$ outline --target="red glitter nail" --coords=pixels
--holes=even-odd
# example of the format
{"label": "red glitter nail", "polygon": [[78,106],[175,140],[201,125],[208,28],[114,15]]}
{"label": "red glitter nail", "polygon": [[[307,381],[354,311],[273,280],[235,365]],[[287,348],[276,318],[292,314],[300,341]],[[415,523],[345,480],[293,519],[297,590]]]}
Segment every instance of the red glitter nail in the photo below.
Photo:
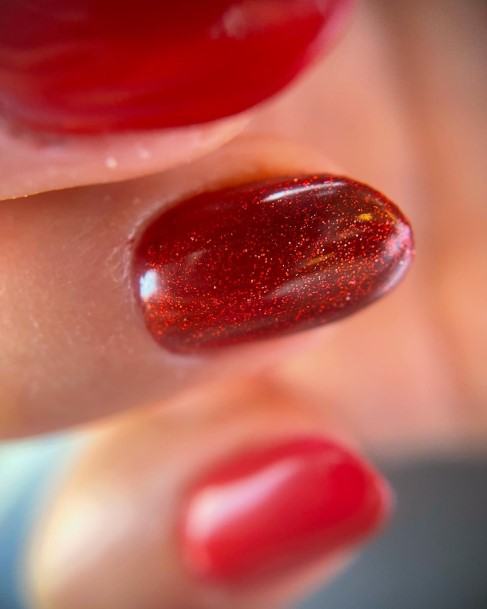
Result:
{"label": "red glitter nail", "polygon": [[365,185],[346,178],[322,175],[265,181],[197,195],[168,209],[146,229],[135,252],[134,267],[136,290],[148,329],[163,347],[175,352],[193,353],[303,330],[347,316],[375,300],[391,289],[402,278],[413,256],[413,239],[410,225],[398,208],[378,192]]}
{"label": "red glitter nail", "polygon": [[3,115],[38,129],[83,133],[118,130],[172,127],[210,121],[242,111],[269,97],[286,85],[312,61],[318,53],[329,46],[348,11],[352,0],[139,0],[135,3],[109,0],[1,0],[0,37],[0,108]]}

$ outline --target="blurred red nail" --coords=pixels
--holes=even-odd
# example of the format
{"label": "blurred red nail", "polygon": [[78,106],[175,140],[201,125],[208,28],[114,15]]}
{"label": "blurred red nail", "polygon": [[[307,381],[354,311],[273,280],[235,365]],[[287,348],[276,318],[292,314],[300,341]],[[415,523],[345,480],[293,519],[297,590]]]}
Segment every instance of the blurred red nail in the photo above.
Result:
{"label": "blurred red nail", "polygon": [[167,210],[147,228],[136,250],[134,261],[135,287],[147,327],[161,345],[174,352],[193,353],[307,329],[349,315],[378,298],[393,287],[405,273],[413,254],[413,240],[410,226],[398,208],[374,189],[346,178],[327,176],[314,176],[247,184],[234,188],[200,194]]}
{"label": "blurred red nail", "polygon": [[320,51],[328,46],[348,11],[351,0],[139,0],[136,4],[114,0],[2,0],[0,26],[0,109],[6,116],[40,129],[83,133],[130,129],[172,127],[205,122],[243,111],[277,92],[301,72]]}
{"label": "blurred red nail", "polygon": [[183,558],[187,567],[194,575],[212,580],[231,583],[248,579],[272,577],[292,568],[319,559],[358,543],[373,532],[387,516],[390,504],[389,490],[385,482],[357,457],[338,445],[320,438],[302,438],[237,456],[208,474],[191,491],[185,509],[182,526]]}

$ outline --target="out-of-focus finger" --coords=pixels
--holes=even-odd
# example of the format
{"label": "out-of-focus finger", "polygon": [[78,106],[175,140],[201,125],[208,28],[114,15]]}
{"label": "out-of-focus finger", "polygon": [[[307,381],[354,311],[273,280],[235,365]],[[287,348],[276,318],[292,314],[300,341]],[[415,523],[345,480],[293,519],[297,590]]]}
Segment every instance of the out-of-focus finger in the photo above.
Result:
{"label": "out-of-focus finger", "polygon": [[346,21],[352,0],[262,0],[258,2],[235,0],[168,2],[141,1],[137,7],[111,0],[102,3],[83,0],[50,0],[48,11],[42,1],[3,0],[0,31],[0,199],[18,197],[49,190],[122,180],[161,171],[195,158],[228,140],[246,121],[245,117],[216,123],[262,102],[286,86],[324,50],[328,50]]}
{"label": "out-of-focus finger", "polygon": [[30,588],[34,607],[45,609],[106,609],[113,606],[119,609],[225,609],[230,605],[240,609],[271,608],[287,604],[331,577],[360,543],[376,532],[386,518],[390,504],[389,489],[379,476],[344,444],[339,431],[331,428],[324,409],[303,402],[302,397],[261,380],[249,379],[208,389],[205,395],[195,393],[163,410],[136,414],[97,432],[94,441],[68,470],[37,529],[30,558]]}

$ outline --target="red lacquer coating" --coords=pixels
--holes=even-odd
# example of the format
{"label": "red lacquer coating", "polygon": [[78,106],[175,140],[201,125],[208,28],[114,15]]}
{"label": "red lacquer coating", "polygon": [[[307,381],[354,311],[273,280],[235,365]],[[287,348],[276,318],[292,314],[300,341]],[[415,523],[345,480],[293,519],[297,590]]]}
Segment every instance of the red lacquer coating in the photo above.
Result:
{"label": "red lacquer coating", "polygon": [[357,543],[370,534],[383,522],[389,510],[390,498],[388,488],[381,478],[358,458],[336,444],[319,438],[303,438],[236,456],[210,472],[191,489],[184,511],[182,525],[182,543],[183,559],[188,569],[197,576],[230,583],[252,578],[271,577],[293,567],[318,559]]}
{"label": "red lacquer coating", "polygon": [[293,79],[332,39],[350,5],[350,0],[140,0],[135,3],[116,0],[2,0],[0,11],[0,109],[7,117],[41,129],[84,133],[117,130],[180,126],[212,120],[244,110],[274,94]]}
{"label": "red lacquer coating", "polygon": [[393,287],[405,273],[413,254],[412,230],[399,209],[379,193],[369,187],[346,178],[327,176],[311,176],[254,183],[214,192],[205,192],[172,207],[153,222],[145,231],[135,251],[135,287],[147,327],[162,346],[174,352],[192,353],[307,329],[349,315],[378,298]]}

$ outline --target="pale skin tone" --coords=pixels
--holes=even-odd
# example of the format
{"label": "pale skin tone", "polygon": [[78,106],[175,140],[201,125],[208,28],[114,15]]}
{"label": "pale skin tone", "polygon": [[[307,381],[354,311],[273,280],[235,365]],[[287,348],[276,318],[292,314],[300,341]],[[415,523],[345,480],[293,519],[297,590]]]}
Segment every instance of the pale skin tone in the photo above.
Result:
{"label": "pale skin tone", "polygon": [[[487,359],[482,303],[486,301],[485,160],[487,81],[482,77],[486,46],[481,5],[437,0],[429,3],[373,3],[360,7],[346,36],[332,53],[283,96],[243,118],[164,142],[165,134],[144,134],[144,145],[113,136],[95,164],[87,143],[68,145],[75,170],[60,175],[44,170],[51,161],[29,149],[30,144],[7,132],[4,140],[13,146],[11,155],[1,155],[0,174],[5,176],[0,226],[4,246],[0,255],[0,404],[1,435],[13,437],[89,422],[89,447],[77,454],[38,527],[27,564],[35,608],[216,609],[231,606],[243,609],[277,608],[330,577],[344,556],[332,556],[264,589],[238,591],[210,590],[191,580],[181,565],[173,533],[182,492],[203,467],[256,440],[310,432],[342,437],[350,444],[388,455],[414,455],[449,450],[481,450],[487,428],[486,393],[483,364]],[[370,183],[394,199],[410,217],[416,232],[417,260],[405,282],[386,299],[349,320],[304,335],[248,347],[206,359],[183,360],[163,352],[147,334],[133,300],[127,276],[130,242],[151,215],[192,192],[269,175],[336,171]],[[133,160],[135,147],[153,150],[144,168]],[[130,183],[107,183],[113,180],[138,177]],[[13,171],[25,157],[24,172]],[[80,184],[81,189],[52,191]],[[25,199],[7,199],[47,191]],[[158,169],[157,176],[141,177]]]}

